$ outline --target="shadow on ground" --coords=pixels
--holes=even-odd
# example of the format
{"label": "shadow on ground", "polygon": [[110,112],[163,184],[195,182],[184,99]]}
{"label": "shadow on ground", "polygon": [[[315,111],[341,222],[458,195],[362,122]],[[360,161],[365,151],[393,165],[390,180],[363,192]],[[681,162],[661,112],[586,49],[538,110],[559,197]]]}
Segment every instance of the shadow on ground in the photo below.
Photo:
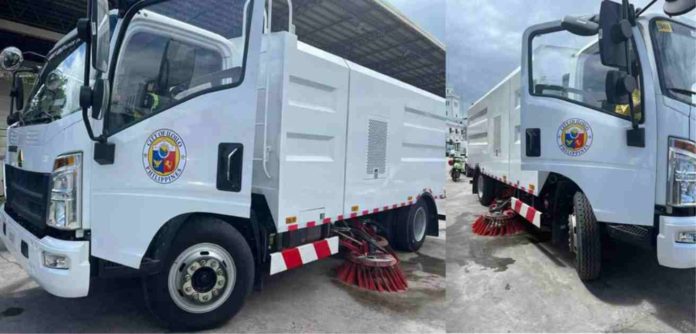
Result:
{"label": "shadow on ground", "polygon": [[[507,328],[535,328],[539,331],[562,331],[568,328],[594,328],[581,325],[583,321],[595,325],[599,319],[575,319],[566,325],[553,324],[564,316],[559,308],[576,307],[584,311],[583,316],[593,314],[602,318],[600,328],[607,331],[639,331],[665,328],[664,324],[677,331],[696,332],[696,269],[673,269],[660,266],[657,262],[654,249],[646,249],[616,241],[603,248],[603,268],[601,277],[597,281],[581,282],[575,274],[573,255],[550,242],[548,233],[542,233],[533,227],[518,235],[501,237],[486,237],[475,235],[471,230],[471,225],[479,214],[486,210],[470,192],[470,185],[448,183],[448,194],[451,199],[456,198],[457,203],[448,203],[448,216],[454,219],[448,222],[447,231],[448,236],[447,249],[448,279],[472,283],[476,288],[466,288],[468,292],[447,291],[448,307],[465,310],[467,306],[456,304],[463,302],[472,303],[472,298],[462,294],[485,290],[482,310],[487,308],[489,312],[500,312],[501,319],[506,319],[513,314],[540,317],[536,320],[510,318],[508,324],[503,320],[495,324],[478,324],[477,330],[503,330]],[[546,311],[520,311],[510,314],[500,307],[527,307],[531,301],[524,298],[543,298],[545,306],[553,308]],[[476,310],[466,312],[468,318],[452,321],[459,326],[479,322]],[[518,291],[514,296],[506,293],[511,285],[528,290]],[[476,277],[467,282],[467,275]],[[448,287],[455,286],[448,282]]]}

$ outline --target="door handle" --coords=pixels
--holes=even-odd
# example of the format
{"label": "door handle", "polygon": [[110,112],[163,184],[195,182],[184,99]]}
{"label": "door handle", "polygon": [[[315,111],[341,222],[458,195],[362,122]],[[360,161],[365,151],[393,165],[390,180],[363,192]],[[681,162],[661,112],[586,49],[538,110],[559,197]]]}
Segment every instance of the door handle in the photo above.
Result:
{"label": "door handle", "polygon": [[238,148],[236,148],[230,152],[227,157],[227,166],[226,171],[227,169],[226,176],[228,182],[229,182],[233,181],[231,179],[231,160],[238,150]]}
{"label": "door handle", "polygon": [[530,128],[525,130],[525,142],[526,156],[531,157],[540,157],[541,153],[541,149],[540,145],[541,141],[540,136],[540,128]]}
{"label": "door handle", "polygon": [[220,143],[218,147],[218,158],[216,182],[216,189],[223,191],[237,192],[241,191],[242,185],[242,177],[244,166],[244,158],[243,160],[244,149],[242,143]]}

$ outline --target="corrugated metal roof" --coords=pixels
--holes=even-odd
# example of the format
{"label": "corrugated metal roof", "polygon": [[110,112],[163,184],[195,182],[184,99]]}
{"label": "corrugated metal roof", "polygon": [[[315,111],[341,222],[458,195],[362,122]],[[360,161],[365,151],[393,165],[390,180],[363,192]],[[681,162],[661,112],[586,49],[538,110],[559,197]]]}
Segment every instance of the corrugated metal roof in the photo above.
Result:
{"label": "corrugated metal roof", "polygon": [[[443,43],[421,29],[392,6],[382,0],[293,0],[293,16],[296,34],[301,41],[322,49],[440,96],[445,96],[445,48]],[[0,18],[62,33],[66,33],[73,29],[78,18],[85,15],[86,7],[86,0],[63,0],[59,1],[45,0],[0,0]],[[287,26],[287,2],[282,0],[273,0],[273,30],[284,30]],[[111,0],[112,6],[116,6],[116,0]]]}

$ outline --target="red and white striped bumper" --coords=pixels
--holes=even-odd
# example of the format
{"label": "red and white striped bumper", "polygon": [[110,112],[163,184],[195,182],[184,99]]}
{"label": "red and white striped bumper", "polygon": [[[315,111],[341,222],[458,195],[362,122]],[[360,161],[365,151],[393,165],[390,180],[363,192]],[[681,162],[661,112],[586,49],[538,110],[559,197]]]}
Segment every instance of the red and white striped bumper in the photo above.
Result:
{"label": "red and white striped bumper", "polygon": [[321,240],[294,248],[288,249],[271,254],[270,275],[273,275],[281,272],[299,267],[311,262],[325,258],[337,253],[339,249],[338,236],[333,237]]}
{"label": "red and white striped bumper", "polygon": [[511,205],[513,210],[528,221],[539,228],[541,227],[541,218],[542,212],[538,211],[534,208],[524,203],[520,200],[512,196],[511,201]]}

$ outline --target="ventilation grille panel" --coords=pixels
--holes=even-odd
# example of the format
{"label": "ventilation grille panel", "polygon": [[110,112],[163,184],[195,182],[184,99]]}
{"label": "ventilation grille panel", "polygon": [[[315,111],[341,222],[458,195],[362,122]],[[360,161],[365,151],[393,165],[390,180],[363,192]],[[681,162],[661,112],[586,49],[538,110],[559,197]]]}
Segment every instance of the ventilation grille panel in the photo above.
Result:
{"label": "ventilation grille panel", "polygon": [[367,174],[376,176],[375,178],[386,172],[386,162],[387,140],[388,125],[387,122],[371,119],[368,125],[368,139],[367,162],[367,166],[366,170]]}

